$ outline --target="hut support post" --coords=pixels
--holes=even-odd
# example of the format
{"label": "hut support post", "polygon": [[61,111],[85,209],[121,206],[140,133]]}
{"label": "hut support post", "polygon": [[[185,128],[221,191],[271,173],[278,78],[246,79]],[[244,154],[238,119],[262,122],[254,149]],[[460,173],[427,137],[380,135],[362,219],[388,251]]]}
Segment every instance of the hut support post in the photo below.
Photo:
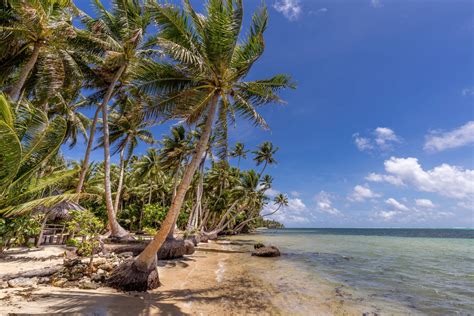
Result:
{"label": "hut support post", "polygon": [[43,235],[45,226],[49,217],[49,213],[46,213],[43,220],[41,227],[41,229],[36,245],[36,247],[38,247],[42,244],[43,240]]}

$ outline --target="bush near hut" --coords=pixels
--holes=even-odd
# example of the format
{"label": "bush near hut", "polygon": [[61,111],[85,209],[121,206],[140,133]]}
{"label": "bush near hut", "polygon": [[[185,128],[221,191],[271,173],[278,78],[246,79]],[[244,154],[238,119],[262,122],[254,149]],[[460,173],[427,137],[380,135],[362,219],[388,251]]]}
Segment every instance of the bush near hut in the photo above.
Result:
{"label": "bush near hut", "polygon": [[76,236],[82,237],[82,241],[78,243],[77,248],[77,254],[81,256],[89,256],[91,261],[89,262],[92,266],[93,255],[100,247],[100,242],[99,238],[100,232],[104,229],[104,225],[102,223],[93,213],[88,210],[83,211],[71,211],[70,214],[72,218],[67,223],[67,227],[70,233],[72,233]]}

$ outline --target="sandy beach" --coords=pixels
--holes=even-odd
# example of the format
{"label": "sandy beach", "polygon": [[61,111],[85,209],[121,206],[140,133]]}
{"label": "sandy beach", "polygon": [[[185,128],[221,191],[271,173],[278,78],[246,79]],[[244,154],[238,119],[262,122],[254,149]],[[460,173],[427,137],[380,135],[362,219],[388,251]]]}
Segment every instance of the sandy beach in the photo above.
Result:
{"label": "sandy beach", "polygon": [[[366,304],[357,303],[357,299],[342,289],[321,285],[320,290],[312,295],[303,295],[290,286],[273,282],[279,279],[279,272],[275,270],[279,258],[257,258],[250,255],[250,243],[235,241],[220,241],[207,244],[200,244],[194,254],[178,260],[161,261],[159,270],[162,287],[148,293],[122,293],[106,287],[93,290],[85,290],[74,288],[61,288],[38,284],[38,288],[9,288],[0,290],[0,315],[18,314],[117,315],[290,315],[304,315],[317,313],[319,315],[360,315],[365,312],[371,314],[377,311]],[[10,252],[10,256],[0,262],[0,275],[60,264],[63,258],[57,256],[65,250],[60,247],[50,246],[38,250]],[[269,279],[264,270],[274,277]]]}

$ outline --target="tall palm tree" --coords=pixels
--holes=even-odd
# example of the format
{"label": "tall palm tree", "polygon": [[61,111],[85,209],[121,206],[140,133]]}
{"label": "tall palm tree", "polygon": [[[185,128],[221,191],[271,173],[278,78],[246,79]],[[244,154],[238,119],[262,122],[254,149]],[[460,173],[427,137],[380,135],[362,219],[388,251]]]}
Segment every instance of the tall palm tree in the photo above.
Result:
{"label": "tall palm tree", "polygon": [[241,158],[244,158],[244,160],[247,156],[248,150],[245,150],[245,146],[243,143],[237,142],[234,147],[230,154],[231,157],[238,158],[238,163],[237,167],[240,171],[240,162]]}
{"label": "tall palm tree", "polygon": [[260,217],[264,217],[272,215],[279,211],[281,207],[287,206],[288,204],[288,200],[287,196],[281,193],[280,193],[275,196],[274,200],[274,204],[278,207],[273,211],[269,213],[248,218],[240,223],[235,227],[234,232],[240,232],[245,226],[246,225],[252,221]]}
{"label": "tall palm tree", "polygon": [[[96,71],[101,73],[108,85],[99,107],[102,112],[104,159],[104,177],[105,199],[112,237],[122,238],[128,235],[127,231],[120,226],[116,219],[112,196],[110,178],[110,148],[108,119],[109,103],[113,95],[118,90],[117,83],[123,85],[130,76],[132,69],[142,62],[145,53],[142,49],[144,35],[150,22],[150,16],[139,1],[131,1],[113,0],[112,11],[107,10],[99,0],[95,2],[97,18],[86,17],[82,19],[92,36],[87,36],[87,40],[97,44],[96,50],[104,52],[104,59]],[[89,144],[84,159],[80,179],[87,170],[90,148]],[[83,181],[80,181],[76,191],[80,192]]]}
{"label": "tall palm tree", "polygon": [[270,165],[278,163],[277,162],[274,158],[274,154],[278,151],[278,147],[274,148],[272,143],[267,141],[257,147],[257,150],[252,152],[255,156],[253,161],[256,161],[257,166],[263,163],[264,164],[262,169],[259,174],[260,177],[263,173],[268,164]]}
{"label": "tall palm tree", "polygon": [[[112,144],[116,143],[114,154],[119,152],[120,160],[120,172],[118,186],[115,198],[114,209],[117,213],[124,179],[125,169],[132,155],[134,150],[140,141],[149,144],[154,144],[154,139],[152,134],[148,129],[151,124],[143,120],[143,117],[138,109],[132,109],[130,112],[122,114],[115,112],[111,112],[110,133],[110,141]],[[102,136],[99,143],[103,145],[104,138]]]}
{"label": "tall palm tree", "polygon": [[11,80],[12,84],[9,95],[13,101],[17,101],[25,84],[35,68],[37,75],[36,82],[38,97],[43,102],[65,84],[71,84],[80,85],[80,80],[76,80],[81,74],[75,61],[69,43],[75,36],[75,30],[72,23],[73,16],[80,13],[71,0],[5,0],[10,8],[9,24],[0,27],[0,37],[2,41],[0,48],[14,44],[14,48],[9,55],[3,56],[2,65],[13,66],[19,70],[15,79]]}
{"label": "tall palm tree", "polygon": [[228,117],[233,121],[235,113],[253,121],[257,125],[267,127],[266,123],[255,108],[268,103],[281,101],[277,94],[279,90],[292,86],[289,76],[277,75],[269,79],[252,81],[243,81],[253,64],[262,55],[264,48],[263,33],[266,28],[268,15],[265,7],[254,14],[249,32],[247,37],[240,37],[243,14],[242,0],[209,0],[206,4],[206,16],[196,13],[188,0],[184,0],[184,11],[172,5],[152,5],[150,9],[159,28],[156,42],[172,61],[160,63],[150,62],[138,70],[138,86],[143,90],[158,97],[156,105],[150,109],[149,114],[182,119],[188,124],[203,123],[202,131],[190,163],[186,167],[176,193],[166,217],[154,238],[134,261],[118,267],[108,281],[111,286],[127,290],[146,290],[159,285],[156,269],[156,255],[174,225],[195,172],[206,150],[216,115],[218,119],[216,127],[222,139],[226,139]]}

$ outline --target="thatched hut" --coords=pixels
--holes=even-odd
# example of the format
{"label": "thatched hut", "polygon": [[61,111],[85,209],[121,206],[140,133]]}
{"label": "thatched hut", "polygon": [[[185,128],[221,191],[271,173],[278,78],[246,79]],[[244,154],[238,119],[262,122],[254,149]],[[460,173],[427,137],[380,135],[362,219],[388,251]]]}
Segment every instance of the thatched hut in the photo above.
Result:
{"label": "thatched hut", "polygon": [[[43,221],[41,226],[41,230],[37,240],[36,245],[38,248],[44,241],[45,229],[48,222],[53,220],[54,222],[67,220],[71,218],[70,211],[84,211],[85,209],[81,206],[75,202],[66,200],[57,204],[52,207],[41,207],[36,210],[36,212],[45,214],[44,215]],[[61,235],[64,233],[64,225],[62,225]],[[53,231],[54,236],[55,231]]]}

